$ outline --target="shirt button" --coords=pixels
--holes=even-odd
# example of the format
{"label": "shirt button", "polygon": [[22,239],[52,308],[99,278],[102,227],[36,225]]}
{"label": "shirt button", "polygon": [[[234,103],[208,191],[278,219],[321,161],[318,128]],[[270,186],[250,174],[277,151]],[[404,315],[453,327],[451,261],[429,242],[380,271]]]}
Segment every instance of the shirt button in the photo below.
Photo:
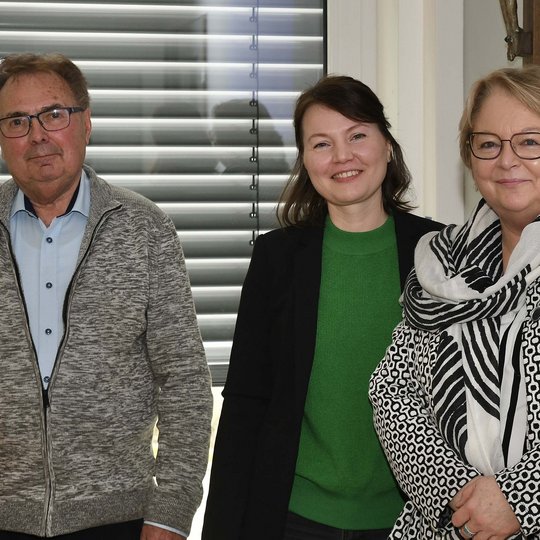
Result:
{"label": "shirt button", "polygon": [[45,331],[46,336],[47,335],[51,335],[52,334],[52,330],[49,328],[48,327]]}
{"label": "shirt button", "polygon": [[47,282],[46,284],[46,288],[49,289],[53,287],[53,284],[51,282]]}
{"label": "shirt button", "polygon": [[46,242],[50,244],[51,242],[52,244],[53,240],[51,237],[47,237],[46,240]]}
{"label": "shirt button", "polygon": [[43,379],[44,382],[48,384],[50,382],[50,378],[49,376],[45,376]]}
{"label": "shirt button", "polygon": [[536,321],[540,319],[540,307],[538,307],[534,309],[531,315],[531,318]]}

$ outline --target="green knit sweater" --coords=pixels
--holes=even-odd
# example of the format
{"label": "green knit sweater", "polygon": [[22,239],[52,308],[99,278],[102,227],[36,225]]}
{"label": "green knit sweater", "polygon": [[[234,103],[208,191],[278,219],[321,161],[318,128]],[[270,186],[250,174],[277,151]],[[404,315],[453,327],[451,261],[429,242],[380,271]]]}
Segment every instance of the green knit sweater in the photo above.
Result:
{"label": "green knit sweater", "polygon": [[309,519],[341,529],[365,530],[391,527],[404,504],[382,451],[372,424],[372,412],[368,397],[369,378],[391,341],[391,332],[402,316],[399,303],[400,285],[394,222],[390,217],[381,228],[363,233],[342,232],[327,219],[323,244],[322,271],[315,354],[305,407],[294,483],[289,506],[290,510]]}

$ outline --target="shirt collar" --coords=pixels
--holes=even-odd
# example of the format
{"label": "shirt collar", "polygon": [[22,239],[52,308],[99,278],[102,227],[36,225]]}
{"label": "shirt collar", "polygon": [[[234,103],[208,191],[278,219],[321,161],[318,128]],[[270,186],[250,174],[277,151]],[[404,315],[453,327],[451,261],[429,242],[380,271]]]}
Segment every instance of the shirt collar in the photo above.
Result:
{"label": "shirt collar", "polygon": [[[86,173],[83,168],[80,181],[74,193],[66,211],[63,216],[70,214],[72,212],[77,212],[88,218],[90,207],[90,182]],[[15,196],[12,206],[10,218],[19,212],[25,212],[31,216],[36,217],[35,211],[31,202],[21,189],[19,188]]]}

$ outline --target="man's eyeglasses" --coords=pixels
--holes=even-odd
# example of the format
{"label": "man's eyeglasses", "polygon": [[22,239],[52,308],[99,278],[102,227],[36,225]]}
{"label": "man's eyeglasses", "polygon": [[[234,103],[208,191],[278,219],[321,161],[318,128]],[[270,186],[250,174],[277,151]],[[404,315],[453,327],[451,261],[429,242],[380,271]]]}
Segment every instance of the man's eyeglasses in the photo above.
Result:
{"label": "man's eyeglasses", "polygon": [[529,160],[540,159],[540,132],[532,132],[516,133],[509,139],[502,139],[496,134],[484,132],[474,132],[469,135],[468,144],[472,153],[476,158],[484,160],[491,160],[497,158],[501,153],[504,142],[509,142],[513,151],[519,158]]}
{"label": "man's eyeglasses", "polygon": [[26,136],[30,130],[33,118],[36,118],[45,131],[58,131],[67,128],[70,124],[71,114],[85,111],[83,107],[61,107],[44,111],[34,115],[21,115],[5,117],[0,119],[0,131],[2,135],[8,138],[17,138]]}

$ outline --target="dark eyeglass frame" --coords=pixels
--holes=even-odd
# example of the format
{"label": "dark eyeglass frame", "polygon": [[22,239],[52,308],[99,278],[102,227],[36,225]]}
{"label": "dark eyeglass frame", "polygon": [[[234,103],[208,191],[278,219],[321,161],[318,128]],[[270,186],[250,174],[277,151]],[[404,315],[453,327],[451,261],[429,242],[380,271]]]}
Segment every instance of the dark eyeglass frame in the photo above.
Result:
{"label": "dark eyeglass frame", "polygon": [[[497,134],[490,132],[473,132],[468,136],[467,143],[473,156],[481,160],[490,160],[497,159],[500,155],[502,151],[503,146],[502,142],[509,142],[511,148],[514,153],[518,158],[526,160],[535,160],[540,159],[540,144],[538,150],[538,156],[532,157],[524,157],[518,154],[518,153],[512,142],[515,136],[538,135],[540,138],[540,132],[534,131],[528,132],[519,132],[512,135],[510,139],[504,139],[500,138]],[[497,154],[491,157],[481,157],[475,154],[473,147],[472,141],[475,135],[490,135],[495,137],[500,140],[501,144],[499,150]]]}
{"label": "dark eyeglass frame", "polygon": [[[7,138],[20,138],[26,136],[30,131],[32,123],[32,119],[36,118],[43,129],[49,132],[60,131],[69,127],[71,120],[71,114],[82,112],[86,110],[84,107],[76,106],[71,107],[56,107],[46,110],[34,115],[16,115],[0,118],[0,130],[3,136]],[[12,135],[7,135],[2,131],[1,124],[2,120],[11,119],[16,118],[28,118],[28,130],[23,134],[14,136]],[[69,112],[67,125],[61,128],[56,128],[52,129],[44,124],[41,119],[41,115],[49,114],[55,111],[62,111],[60,110]]]}

